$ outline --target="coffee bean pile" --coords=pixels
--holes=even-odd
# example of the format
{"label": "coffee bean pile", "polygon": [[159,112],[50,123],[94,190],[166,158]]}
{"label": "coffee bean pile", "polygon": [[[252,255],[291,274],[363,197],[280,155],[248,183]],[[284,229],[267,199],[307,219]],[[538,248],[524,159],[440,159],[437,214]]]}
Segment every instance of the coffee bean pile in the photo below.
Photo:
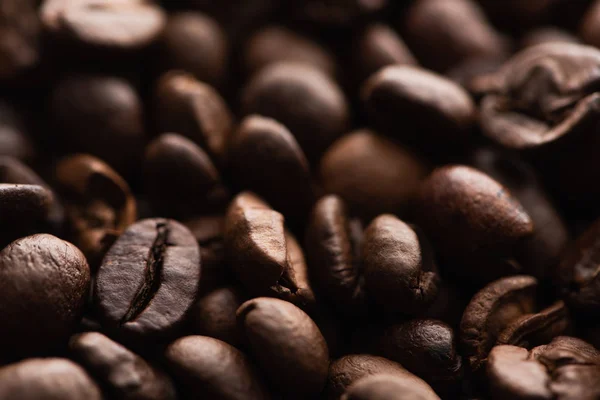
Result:
{"label": "coffee bean pile", "polygon": [[600,0],[0,0],[0,400],[279,400],[485,400],[600,400],[600,183],[600,69]]}

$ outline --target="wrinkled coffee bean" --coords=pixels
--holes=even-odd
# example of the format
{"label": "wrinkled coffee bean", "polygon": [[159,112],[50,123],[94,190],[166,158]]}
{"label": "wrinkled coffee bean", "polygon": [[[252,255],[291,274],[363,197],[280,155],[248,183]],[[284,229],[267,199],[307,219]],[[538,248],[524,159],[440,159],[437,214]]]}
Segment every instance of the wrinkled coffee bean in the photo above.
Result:
{"label": "wrinkled coffee bean", "polygon": [[165,354],[165,358],[168,371],[181,386],[182,394],[187,398],[210,398],[232,400],[259,400],[271,398],[258,372],[245,355],[235,348],[219,340],[202,336],[186,336],[178,339],[167,347]]}
{"label": "wrinkled coffee bean", "polygon": [[41,234],[18,239],[0,252],[0,319],[4,321],[0,329],[0,358],[19,358],[24,356],[45,355],[66,346],[68,338],[73,332],[82,315],[84,303],[90,284],[90,269],[83,254],[74,245],[48,234]]}
{"label": "wrinkled coffee bean", "polygon": [[175,389],[169,377],[163,372],[152,366],[140,357],[118,343],[99,333],[91,332],[76,335],[71,338],[69,343],[70,353],[75,360],[85,367],[90,375],[99,380],[112,398],[119,399],[157,400],[176,399]]}
{"label": "wrinkled coffee bean", "polygon": [[96,268],[101,261],[108,249],[125,229],[136,220],[136,203],[127,183],[111,168],[101,160],[89,155],[75,155],[62,160],[57,164],[55,173],[57,184],[63,196],[74,242],[86,256],[92,268]]}
{"label": "wrinkled coffee bean", "polygon": [[95,282],[94,301],[103,326],[119,337],[133,341],[163,339],[176,334],[197,296],[200,279],[201,264],[198,244],[189,230],[175,220],[161,219],[146,219],[131,225],[117,240],[107,253],[98,271]]}
{"label": "wrinkled coffee bean", "polygon": [[423,400],[440,400],[439,396],[422,380],[415,376],[398,376],[382,374],[369,376],[359,380],[348,388],[340,400],[400,400],[404,399]]}
{"label": "wrinkled coffee bean", "polygon": [[268,298],[256,298],[243,304],[237,311],[237,317],[245,338],[252,353],[272,383],[284,396],[296,398],[306,398],[320,394],[325,384],[327,377],[329,365],[329,353],[327,344],[316,324],[301,310],[292,304],[281,300]]}
{"label": "wrinkled coffee bean", "polygon": [[72,400],[86,399],[91,400],[101,400],[103,397],[100,389],[80,366],[66,359],[58,358],[52,358],[40,359],[32,358],[0,368],[0,398],[6,399],[37,400],[55,399]]}

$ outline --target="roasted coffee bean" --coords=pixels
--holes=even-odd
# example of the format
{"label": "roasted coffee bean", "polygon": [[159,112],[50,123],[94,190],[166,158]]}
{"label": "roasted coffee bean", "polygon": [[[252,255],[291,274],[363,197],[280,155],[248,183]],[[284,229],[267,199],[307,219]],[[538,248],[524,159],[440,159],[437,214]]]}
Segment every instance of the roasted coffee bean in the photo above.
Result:
{"label": "roasted coffee bean", "polygon": [[392,65],[381,70],[367,80],[362,89],[363,102],[374,123],[386,132],[404,142],[413,144],[427,153],[446,152],[451,148],[465,142],[475,123],[476,109],[468,93],[461,87],[442,76],[417,67],[406,65]]}
{"label": "roasted coffee bean", "polygon": [[256,298],[243,304],[237,311],[237,317],[245,338],[252,353],[273,385],[287,398],[312,398],[321,393],[326,381],[329,367],[329,354],[327,344],[317,325],[301,310],[289,302],[270,298]]}
{"label": "roasted coffee bean", "polygon": [[100,158],[123,174],[131,174],[137,169],[144,145],[143,111],[141,101],[134,89],[127,81],[116,77],[89,75],[68,76],[57,83],[52,93],[50,106],[53,119],[56,125],[57,133],[64,141],[64,145],[73,150],[91,154]]}
{"label": "roasted coffee bean", "polygon": [[219,340],[202,336],[186,336],[178,339],[167,347],[165,354],[165,358],[168,371],[180,385],[181,391],[185,398],[210,398],[228,400],[256,400],[271,399],[270,395],[257,371],[245,355],[235,348]]}
{"label": "roasted coffee bean", "polygon": [[173,132],[181,134],[189,138],[204,149],[214,159],[217,164],[224,162],[227,142],[233,127],[233,118],[227,105],[220,95],[212,87],[197,80],[191,74],[173,71],[165,74],[158,80],[155,92],[154,101],[156,114],[155,119],[160,133]]}
{"label": "roasted coffee bean", "polygon": [[128,185],[119,174],[98,158],[84,154],[67,157],[57,164],[55,172],[57,185],[63,195],[73,240],[86,256],[92,268],[96,268],[109,248],[123,231],[136,220],[136,203]]}
{"label": "roasted coffee bean", "polygon": [[104,327],[117,336],[129,341],[165,339],[177,333],[197,296],[200,279],[201,264],[198,244],[189,230],[176,221],[167,219],[146,219],[131,225],[119,238],[107,253],[98,271],[95,282],[94,299],[97,311]]}
{"label": "roasted coffee bean", "polygon": [[487,372],[491,387],[491,399],[563,399],[567,400],[584,399],[597,399],[600,395],[600,353],[594,347],[579,339],[564,336],[554,339],[550,344],[537,347],[530,351],[519,347],[504,345],[495,347],[491,352],[488,359]]}
{"label": "roasted coffee bean", "polygon": [[399,363],[405,368],[428,383],[439,393],[457,393],[463,376],[462,359],[457,350],[454,332],[451,327],[440,321],[425,319],[416,319],[411,321],[389,327],[384,331],[380,343],[380,355]]}
{"label": "roasted coffee bean", "polygon": [[300,63],[283,62],[270,65],[256,73],[243,90],[242,97],[242,107],[245,115],[256,114],[275,119],[287,127],[294,136],[310,160],[316,160],[328,146],[348,129],[349,121],[349,108],[343,93],[336,83],[322,71],[315,67]]}
{"label": "roasted coffee bean", "polygon": [[242,344],[236,320],[236,311],[246,299],[245,294],[239,289],[233,286],[229,286],[213,290],[196,302],[190,311],[190,321],[193,326],[193,333],[215,338],[234,346],[238,347]]}
{"label": "roasted coffee bean", "polygon": [[41,20],[45,29],[60,40],[66,40],[76,44],[97,49],[106,49],[123,51],[139,49],[149,45],[156,39],[163,29],[166,22],[166,16],[162,9],[145,0],[86,0],[73,2],[68,0],[45,0],[40,11]]}
{"label": "roasted coffee bean", "polygon": [[229,263],[235,274],[251,295],[277,297],[291,302],[306,310],[313,311],[315,307],[315,296],[309,283],[307,267],[302,250],[293,235],[285,228],[283,215],[273,209],[266,203],[250,192],[243,192],[233,199],[227,212],[225,224],[225,248],[229,259]]}
{"label": "roasted coffee bean", "polygon": [[336,62],[332,55],[318,43],[291,30],[285,27],[276,25],[267,26],[255,33],[250,37],[245,45],[243,59],[242,61],[244,69],[249,76],[267,66],[279,62],[291,62],[304,63],[319,69],[328,75],[335,76],[337,67]]}
{"label": "roasted coffee bean", "polygon": [[14,157],[25,162],[30,162],[36,157],[36,149],[28,130],[23,117],[19,112],[6,101],[0,101],[0,155]]}
{"label": "roasted coffee bean", "polygon": [[412,315],[422,313],[433,301],[437,295],[440,278],[438,277],[433,251],[423,237],[401,220],[392,215],[384,214],[372,221],[365,231],[362,252],[362,260],[364,264],[364,271],[365,287],[369,298],[374,300],[379,306],[388,311]]}
{"label": "roasted coffee bean", "polygon": [[433,246],[445,260],[452,263],[452,269],[447,272],[472,282],[477,285],[491,281],[499,277],[517,273],[522,269],[516,257],[519,245],[533,234],[534,226],[530,216],[506,188],[487,175],[469,167],[458,165],[453,165],[436,169],[423,184],[417,202],[418,222],[432,242]]}
{"label": "roasted coffee bean", "polygon": [[314,23],[321,24],[328,24],[341,26],[350,24],[361,18],[366,17],[383,9],[388,5],[389,0],[329,0],[325,1],[319,0],[292,0],[291,4],[294,4],[292,13],[296,16]]}
{"label": "roasted coffee bean", "polygon": [[469,59],[499,55],[506,51],[506,45],[503,39],[489,23],[479,6],[473,0],[423,0],[414,2],[407,12],[404,22],[405,35],[410,46],[424,66],[440,71],[445,71]]}
{"label": "roasted coffee bean", "polygon": [[4,321],[0,329],[0,358],[20,358],[31,355],[45,355],[64,347],[82,315],[84,302],[90,285],[90,271],[84,255],[73,245],[49,234],[41,234],[18,239],[0,252],[0,319]]}
{"label": "roasted coffee bean", "polygon": [[523,48],[531,47],[542,44],[559,42],[564,43],[579,43],[579,39],[570,32],[554,27],[551,26],[547,27],[541,27],[528,32],[520,41],[520,47]]}
{"label": "roasted coffee bean", "polygon": [[69,360],[60,358],[47,358],[45,359],[29,359],[0,368],[0,398],[5,399],[34,400],[52,400],[56,399],[71,400],[85,399],[90,400],[101,400],[103,397],[100,389],[81,367]]}
{"label": "roasted coffee bean", "polygon": [[325,153],[320,164],[320,176],[322,185],[327,193],[336,194],[346,202],[351,213],[367,220],[383,213],[395,213],[404,214],[408,211],[420,185],[428,172],[428,168],[421,159],[407,148],[393,142],[373,131],[364,129],[352,132],[337,140]]}
{"label": "roasted coffee bean", "polygon": [[41,28],[37,15],[37,1],[33,0],[4,0],[0,6],[0,31],[2,31],[0,38],[0,81],[4,82],[19,77],[36,66],[40,61],[40,32]]}
{"label": "roasted coffee bean", "polygon": [[227,37],[217,22],[205,14],[190,11],[175,13],[169,16],[167,24],[160,40],[160,51],[156,54],[159,58],[158,63],[167,69],[181,69],[191,73],[199,80],[218,86],[222,83],[226,75],[229,50]]}
{"label": "roasted coffee bean", "polygon": [[463,354],[473,371],[478,371],[484,364],[488,353],[496,343],[501,332],[510,324],[525,315],[533,313],[536,307],[536,292],[537,282],[535,278],[528,276],[513,276],[503,278],[488,285],[479,291],[471,300],[464,312],[460,327],[460,337],[463,348]]}
{"label": "roasted coffee bean", "polygon": [[169,133],[160,136],[153,140],[146,148],[143,165],[144,180],[146,192],[153,207],[163,215],[179,217],[191,217],[196,216],[225,207],[229,195],[228,191],[222,183],[219,172],[207,154],[192,141],[180,135]]}
{"label": "roasted coffee bean", "polygon": [[438,396],[429,385],[416,376],[400,376],[382,374],[378,374],[361,379],[349,387],[341,399],[344,400],[400,400],[404,399],[419,400],[440,400]]}
{"label": "roasted coffee bean", "polygon": [[228,157],[230,161],[229,165],[232,177],[240,187],[254,192],[262,197],[291,221],[305,219],[313,203],[314,197],[308,161],[293,135],[286,127],[276,121],[271,119],[253,115],[245,118],[241,123],[239,128],[230,140]]}
{"label": "roasted coffee bean", "polygon": [[365,354],[350,354],[342,357],[336,360],[331,362],[326,388],[324,392],[325,398],[332,400],[338,400],[349,387],[363,378],[381,374],[392,375],[401,378],[413,377],[413,375],[403,368],[400,364],[385,358],[377,356]]}
{"label": "roasted coffee bean", "polygon": [[71,338],[69,343],[70,353],[75,360],[85,367],[89,374],[98,380],[107,391],[106,395],[116,399],[157,400],[168,400],[176,398],[175,388],[169,377],[162,371],[152,366],[143,359],[120,344],[97,332],[91,332],[76,335]]}
{"label": "roasted coffee bean", "polygon": [[320,290],[319,294],[333,304],[337,310],[347,315],[358,315],[366,313],[366,301],[360,256],[362,240],[362,224],[357,220],[353,220],[348,216],[346,207],[342,199],[334,195],[329,195],[320,199],[313,208],[306,232],[305,247],[311,279]]}

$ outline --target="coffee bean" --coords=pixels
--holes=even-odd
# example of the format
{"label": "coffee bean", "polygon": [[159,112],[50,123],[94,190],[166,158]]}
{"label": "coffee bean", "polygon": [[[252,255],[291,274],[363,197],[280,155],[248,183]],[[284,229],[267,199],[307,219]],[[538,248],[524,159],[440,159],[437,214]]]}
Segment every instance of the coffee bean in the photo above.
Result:
{"label": "coffee bean", "polygon": [[182,72],[173,71],[165,74],[157,81],[154,98],[155,118],[160,133],[173,132],[181,134],[189,138],[204,149],[214,159],[217,164],[224,162],[227,142],[233,126],[233,122],[231,113],[222,97],[211,87],[195,79],[192,75]]}
{"label": "coffee bean", "polygon": [[291,62],[304,63],[320,70],[326,74],[335,77],[337,68],[336,62],[330,53],[318,43],[283,26],[275,25],[271,25],[263,28],[251,36],[245,45],[243,60],[243,66],[248,75],[252,75],[265,67],[278,62]]}
{"label": "coffee bean", "polygon": [[181,385],[182,393],[186,398],[209,398],[229,400],[259,400],[271,398],[262,380],[255,368],[244,354],[226,343],[216,339],[202,336],[186,336],[178,339],[169,345],[165,352],[165,358],[169,373],[173,375],[176,381]]}
{"label": "coffee bean", "polygon": [[146,219],[131,225],[119,238],[107,253],[99,269],[95,283],[94,298],[97,310],[104,327],[116,335],[130,341],[163,339],[176,334],[196,298],[199,286],[201,265],[198,244],[189,230],[175,220],[161,219]]}
{"label": "coffee bean", "polygon": [[281,300],[268,298],[256,298],[243,304],[237,311],[237,317],[252,353],[274,386],[287,398],[311,398],[321,393],[326,381],[329,364],[329,354],[326,342],[316,324],[301,310],[292,304]]}
{"label": "coffee bean", "polygon": [[90,283],[90,271],[84,255],[73,245],[51,235],[41,234],[18,239],[0,252],[0,318],[4,322],[0,330],[1,358],[19,358],[29,355],[45,355],[65,346],[68,339],[82,315],[83,307]]}
{"label": "coffee bean", "polygon": [[45,359],[29,359],[0,368],[0,398],[7,399],[34,400],[49,400],[53,399],[76,400],[82,399],[93,400],[101,400],[103,396],[99,388],[80,366],[66,359],[58,358],[47,358]]}
{"label": "coffee bean", "polygon": [[397,144],[370,130],[359,130],[350,133],[336,141],[325,153],[320,164],[320,177],[326,192],[340,196],[348,205],[350,212],[367,220],[383,213],[406,213],[428,171],[427,167],[419,157],[408,149]]}
{"label": "coffee bean", "polygon": [[423,184],[417,202],[418,221],[442,258],[453,263],[453,268],[449,273],[479,284],[491,281],[499,277],[517,273],[521,268],[516,257],[518,246],[533,234],[534,228],[531,218],[507,189],[487,175],[466,166],[453,165],[436,169]]}
{"label": "coffee bean", "polygon": [[155,139],[147,146],[143,164],[144,180],[146,191],[151,202],[155,209],[164,215],[180,217],[192,217],[224,207],[229,195],[228,190],[223,186],[219,172],[207,154],[192,141],[180,135],[169,133],[160,136]]}
{"label": "coffee bean", "polygon": [[439,282],[439,278],[432,250],[422,237],[409,226],[393,215],[385,214],[376,218],[365,230],[362,254],[364,269],[365,287],[369,296],[382,308],[391,312],[397,312],[410,315],[418,314],[426,309],[433,301],[437,295]]}
{"label": "coffee bean", "polygon": [[157,400],[167,400],[176,398],[175,388],[169,377],[162,371],[152,366],[140,357],[102,334],[94,332],[75,335],[71,338],[69,344],[71,356],[85,367],[90,375],[96,378],[108,392],[111,398],[122,399]]}
{"label": "coffee bean", "polygon": [[316,160],[329,145],[347,129],[349,122],[349,111],[347,102],[339,86],[320,70],[314,67],[299,63],[282,62],[268,66],[259,71],[249,82],[243,90],[242,97],[242,107],[245,115],[256,114],[272,118],[280,122],[290,130],[310,160]]}
{"label": "coffee bean", "polygon": [[164,31],[160,40],[160,51],[156,54],[159,58],[158,63],[168,69],[180,69],[190,72],[199,80],[217,86],[222,83],[226,75],[226,70],[229,53],[229,44],[224,32],[217,22],[203,13],[189,12],[178,12],[170,15]]}
{"label": "coffee bean", "polygon": [[40,61],[40,25],[37,15],[37,2],[33,0],[4,0],[0,6],[0,29],[3,33],[0,39],[0,58],[2,61],[0,64],[0,81],[7,82],[15,78],[21,78],[23,74],[35,67]]}
{"label": "coffee bean", "polygon": [[308,273],[302,250],[293,235],[285,228],[283,215],[271,209],[269,205],[250,192],[243,192],[233,199],[227,212],[225,223],[225,248],[232,268],[236,276],[251,295],[277,297],[291,302],[306,310],[315,310],[315,297],[308,280]]}
{"label": "coffee bean", "polygon": [[435,392],[422,380],[415,376],[404,376],[400,377],[393,375],[380,374],[369,376],[359,380],[348,388],[348,389],[341,399],[344,400],[398,400],[410,398],[416,400],[438,400],[439,398]]}
{"label": "coffee bean", "polygon": [[294,137],[287,128],[274,120],[257,116],[248,116],[242,121],[238,130],[230,140],[228,157],[232,178],[244,189],[250,190],[261,196],[292,221],[305,219],[314,200],[314,196],[308,162],[302,150]]}
{"label": "coffee bean", "polygon": [[93,268],[97,267],[108,249],[125,229],[136,220],[136,203],[127,183],[119,174],[98,158],[83,154],[68,157],[60,161],[55,168],[56,180],[65,202],[73,241],[84,253]]}

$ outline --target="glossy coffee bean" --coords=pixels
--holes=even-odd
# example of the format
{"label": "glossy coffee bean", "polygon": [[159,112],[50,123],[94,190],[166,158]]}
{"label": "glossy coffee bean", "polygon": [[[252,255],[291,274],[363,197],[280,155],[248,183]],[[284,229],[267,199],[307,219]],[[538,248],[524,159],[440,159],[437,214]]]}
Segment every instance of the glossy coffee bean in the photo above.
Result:
{"label": "glossy coffee bean", "polygon": [[400,400],[404,399],[423,400],[438,400],[439,397],[428,384],[416,376],[404,376],[400,377],[392,375],[379,374],[377,375],[369,376],[359,380],[348,388],[348,389],[341,399],[344,400]]}
{"label": "glossy coffee bean", "polygon": [[152,366],[143,359],[120,344],[97,332],[90,332],[72,336],[69,342],[69,349],[71,356],[87,370],[89,374],[100,382],[106,391],[106,395],[116,399],[161,400],[176,399],[175,389],[169,377],[162,371]]}
{"label": "glossy coffee bean", "polygon": [[369,297],[385,310],[410,315],[415,315],[424,311],[433,301],[437,295],[440,281],[432,249],[421,234],[421,237],[408,225],[393,215],[385,214],[374,219],[365,231],[362,252],[362,260],[364,264],[364,270],[365,288]]}
{"label": "glossy coffee bean", "polygon": [[135,221],[137,212],[136,202],[127,183],[119,174],[98,158],[84,154],[67,157],[63,159],[56,165],[55,174],[57,185],[63,196],[73,241],[82,251],[86,256],[93,268],[97,267],[108,249],[125,229]]}
{"label": "glossy coffee bean", "polygon": [[20,114],[16,108],[6,101],[0,101],[0,155],[13,157],[25,162],[29,162],[35,159],[36,153],[36,148],[25,122],[24,116]]}
{"label": "glossy coffee bean", "polygon": [[83,368],[69,360],[60,358],[48,358],[42,359],[32,358],[0,368],[0,398],[7,399],[38,400],[52,400],[56,399],[73,400],[85,399],[90,400],[101,400],[103,397],[100,389]]}
{"label": "glossy coffee bean", "polygon": [[191,217],[203,214],[224,207],[229,196],[228,191],[222,184],[219,172],[205,151],[188,138],[172,133],[165,133],[152,141],[146,148],[143,164],[144,182],[147,195],[154,208],[163,215],[179,217]]}
{"label": "glossy coffee bean", "polygon": [[[487,175],[469,167],[458,165],[453,165],[436,169],[422,185],[417,203],[418,222],[432,242],[434,247],[444,259],[452,262],[452,270],[448,272],[459,277],[468,279],[475,284],[489,282],[499,277],[514,274],[522,270],[517,258],[519,246],[533,234],[534,226],[530,216],[520,204],[505,187]],[[482,268],[482,262],[486,267]]]}
{"label": "glossy coffee bean", "polygon": [[4,322],[0,328],[0,358],[19,358],[29,355],[44,355],[64,347],[82,315],[84,303],[90,284],[90,271],[84,255],[74,245],[47,234],[41,234],[18,239],[0,252],[0,317]]}
{"label": "glossy coffee bean", "polygon": [[157,81],[154,98],[155,119],[159,133],[172,132],[184,135],[200,146],[219,164],[225,160],[226,144],[233,127],[233,122],[231,112],[222,97],[212,87],[197,80],[190,74],[182,72],[173,71],[165,74]]}
{"label": "glossy coffee bean", "polygon": [[322,185],[327,193],[339,195],[347,204],[350,212],[365,219],[369,219],[383,213],[406,213],[410,207],[419,188],[429,169],[421,159],[407,148],[395,143],[373,131],[365,129],[352,132],[337,140],[322,157],[320,164],[320,176]]}
{"label": "glossy coffee bean", "polygon": [[329,353],[327,344],[316,324],[299,308],[288,302],[277,299],[267,298],[256,298],[245,303],[237,310],[237,317],[240,325],[251,352],[273,385],[285,396],[291,398],[304,398],[316,396],[321,393],[327,378],[329,363]]}
{"label": "glossy coffee bean", "polygon": [[241,101],[244,115],[256,114],[275,119],[287,127],[294,136],[310,160],[318,159],[324,150],[347,129],[349,122],[349,108],[343,93],[336,83],[318,68],[300,63],[283,62],[268,66],[254,75],[243,90]]}
{"label": "glossy coffee bean", "polygon": [[176,221],[167,219],[145,219],[137,222],[124,231],[107,253],[98,271],[95,283],[94,300],[98,314],[104,327],[116,336],[131,341],[164,339],[177,333],[197,296],[200,279],[201,264],[198,244],[189,230]]}
{"label": "glossy coffee bean", "polygon": [[237,182],[239,187],[252,191],[265,199],[290,220],[297,220],[304,219],[308,213],[313,202],[314,196],[308,162],[302,150],[291,132],[283,125],[272,119],[254,115],[245,118],[241,123],[237,131],[230,140],[228,157],[230,161],[229,166],[232,178]]}
{"label": "glossy coffee bean", "polygon": [[40,61],[40,35],[41,27],[37,15],[37,2],[33,0],[5,0],[0,7],[0,26],[3,33],[0,43],[0,59],[3,61],[0,64],[0,81],[4,82],[8,82],[12,79],[21,77],[36,66]]}
{"label": "glossy coffee bean", "polygon": [[211,398],[227,400],[257,400],[270,399],[271,397],[257,370],[242,352],[222,341],[204,336],[187,336],[178,339],[169,345],[165,352],[165,359],[168,371],[180,386],[182,394],[186,398]]}
{"label": "glossy coffee bean", "polygon": [[225,222],[225,247],[231,268],[249,293],[254,296],[266,296],[277,297],[291,302],[306,310],[313,311],[315,306],[315,296],[309,283],[307,267],[302,250],[294,237],[285,227],[283,215],[273,209],[257,196],[249,192],[243,192],[234,198],[228,209]]}

